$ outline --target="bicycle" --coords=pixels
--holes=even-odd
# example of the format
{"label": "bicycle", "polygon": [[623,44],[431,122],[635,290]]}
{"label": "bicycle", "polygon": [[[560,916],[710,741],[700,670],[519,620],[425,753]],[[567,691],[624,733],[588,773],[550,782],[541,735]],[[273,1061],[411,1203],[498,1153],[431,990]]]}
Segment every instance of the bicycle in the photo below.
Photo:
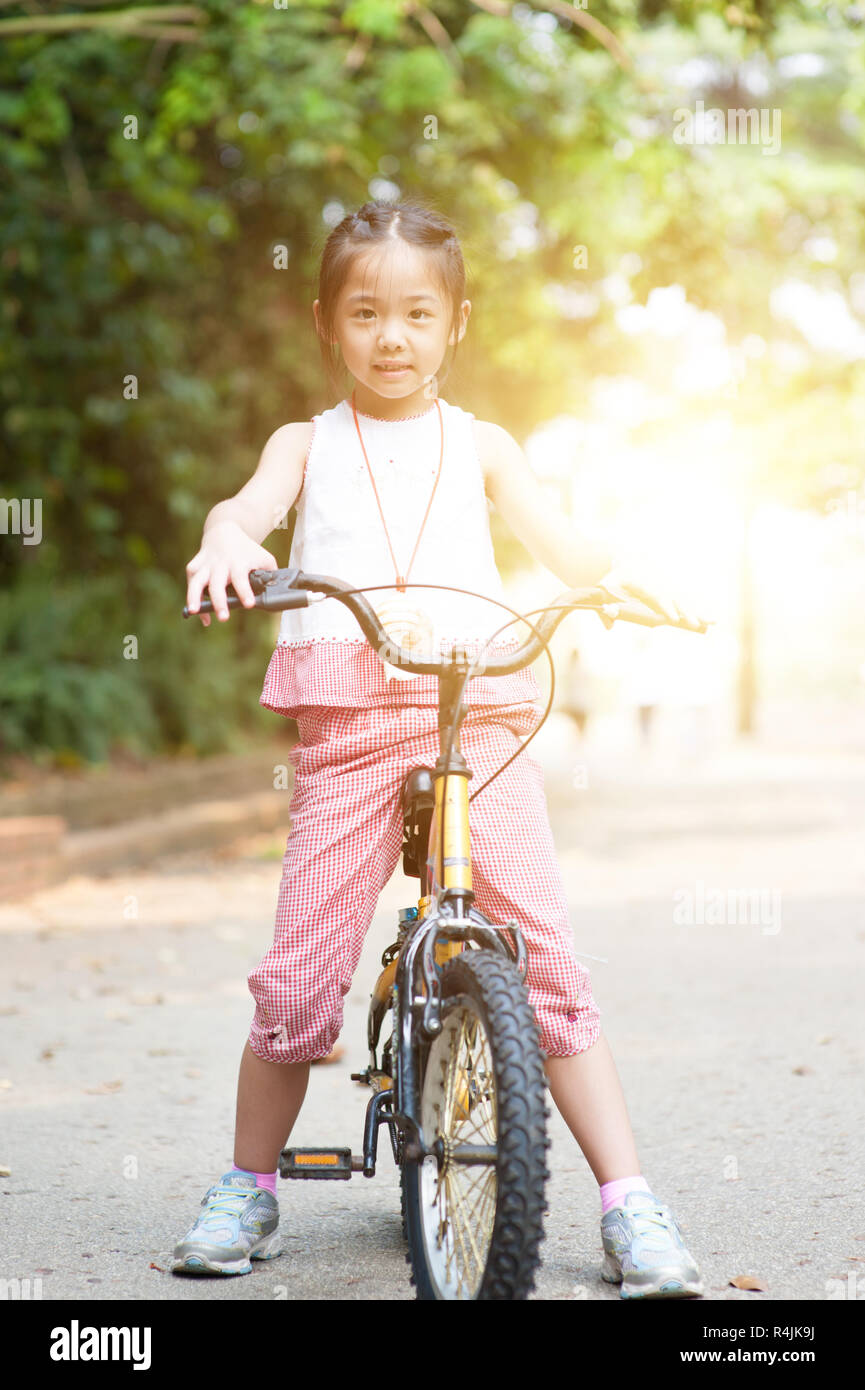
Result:
{"label": "bicycle", "polygon": [[[492,924],[473,904],[468,784],[472,774],[458,744],[466,682],[482,665],[456,643],[436,662],[395,644],[361,590],[341,580],[287,569],[249,571],[256,607],[273,613],[332,597],[346,604],[369,642],[393,664],[413,673],[438,676],[440,753],[434,766],[411,768],[402,785],[404,872],[419,879],[418,904],[400,910],[396,940],[383,952],[381,972],[372,992],[367,1024],[368,1066],[350,1077],[373,1090],[365,1116],[361,1155],[348,1148],[283,1149],[278,1172],[287,1179],[349,1180],[355,1172],[375,1176],[380,1126],[386,1125],[400,1178],[402,1214],[412,1280],[419,1300],[524,1300],[530,1295],[540,1260],[547,1179],[546,1084],[538,1031],[526,988],[527,950],[517,923]],[[514,652],[483,659],[484,674],[506,675],[534,662],[567,612],[594,609],[608,628],[619,618],[654,627],[669,620],[636,601],[625,602],[599,587],[566,591],[534,624],[522,613],[533,635]],[[388,1011],[393,1027],[379,1054],[379,1042]],[[229,584],[228,607],[244,606]],[[708,624],[671,623],[703,633]],[[202,599],[199,612],[214,612],[210,599]]]}

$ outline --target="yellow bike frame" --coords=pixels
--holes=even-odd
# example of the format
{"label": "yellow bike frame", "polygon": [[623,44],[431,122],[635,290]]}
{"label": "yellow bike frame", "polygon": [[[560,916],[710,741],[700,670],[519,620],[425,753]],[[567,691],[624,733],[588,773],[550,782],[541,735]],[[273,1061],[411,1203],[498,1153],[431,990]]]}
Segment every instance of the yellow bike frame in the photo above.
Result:
{"label": "yellow bike frame", "polygon": [[[452,773],[435,777],[435,806],[431,823],[427,865],[430,893],[418,900],[418,917],[424,916],[428,907],[442,888],[471,891],[472,885],[468,785],[468,775]],[[442,940],[436,944],[435,956],[437,963],[442,964],[465,949],[462,942]],[[440,843],[443,802],[445,831],[444,844]]]}

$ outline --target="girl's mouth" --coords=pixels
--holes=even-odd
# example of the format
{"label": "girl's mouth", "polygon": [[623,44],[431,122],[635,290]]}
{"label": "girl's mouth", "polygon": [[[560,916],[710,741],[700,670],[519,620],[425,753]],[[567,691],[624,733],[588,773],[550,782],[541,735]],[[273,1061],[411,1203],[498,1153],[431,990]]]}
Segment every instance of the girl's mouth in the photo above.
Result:
{"label": "girl's mouth", "polygon": [[410,370],[407,364],[392,365],[382,364],[375,364],[375,369],[385,376],[392,377],[402,376]]}

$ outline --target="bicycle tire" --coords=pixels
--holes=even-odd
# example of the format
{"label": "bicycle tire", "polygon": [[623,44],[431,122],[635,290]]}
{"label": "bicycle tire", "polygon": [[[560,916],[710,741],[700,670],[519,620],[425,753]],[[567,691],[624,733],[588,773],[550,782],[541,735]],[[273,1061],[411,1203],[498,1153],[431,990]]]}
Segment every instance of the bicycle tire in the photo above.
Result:
{"label": "bicycle tire", "polygon": [[[443,1033],[427,1047],[420,1084],[421,1108],[426,1143],[432,1142],[431,1115],[441,1117],[448,1069],[459,1074],[463,1100],[451,1089],[447,1123],[465,1127],[473,1111],[496,1132],[497,1164],[484,1170],[452,1166],[451,1181],[438,1183],[433,1174],[439,1171],[434,1158],[421,1162],[404,1159],[401,1165],[401,1204],[412,1282],[419,1300],[525,1300],[532,1290],[540,1257],[547,1176],[546,1087],[537,1027],[524,982],[513,964],[489,950],[467,950],[446,964],[441,975]],[[449,1270],[449,1250],[461,1243],[457,1199],[451,1203],[443,1220],[440,1192],[444,1185],[451,1195],[464,1174],[484,1171],[492,1175],[494,1216],[490,1222],[486,1197],[484,1248],[479,1259],[471,1248],[463,1261],[465,1273]],[[489,1051],[476,1054],[491,1063],[492,1074],[474,1065],[473,1042],[469,1042],[469,1071],[459,1065],[463,1038],[478,1038],[482,1029]],[[481,1083],[467,1081],[470,1071],[482,1076]],[[494,1105],[489,1105],[489,1080],[493,1081]],[[456,1133],[456,1141],[465,1143],[467,1135]],[[434,1181],[437,1198],[430,1200]],[[475,1101],[468,1092],[474,1083]]]}

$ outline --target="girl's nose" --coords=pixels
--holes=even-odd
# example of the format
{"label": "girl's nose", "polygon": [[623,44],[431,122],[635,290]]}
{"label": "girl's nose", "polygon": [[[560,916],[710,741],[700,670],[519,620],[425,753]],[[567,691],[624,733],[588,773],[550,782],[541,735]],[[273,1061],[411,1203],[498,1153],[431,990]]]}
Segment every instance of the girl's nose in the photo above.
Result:
{"label": "girl's nose", "polygon": [[379,349],[385,351],[400,346],[404,341],[403,335],[399,327],[393,325],[385,324],[380,330],[378,337],[378,343]]}

